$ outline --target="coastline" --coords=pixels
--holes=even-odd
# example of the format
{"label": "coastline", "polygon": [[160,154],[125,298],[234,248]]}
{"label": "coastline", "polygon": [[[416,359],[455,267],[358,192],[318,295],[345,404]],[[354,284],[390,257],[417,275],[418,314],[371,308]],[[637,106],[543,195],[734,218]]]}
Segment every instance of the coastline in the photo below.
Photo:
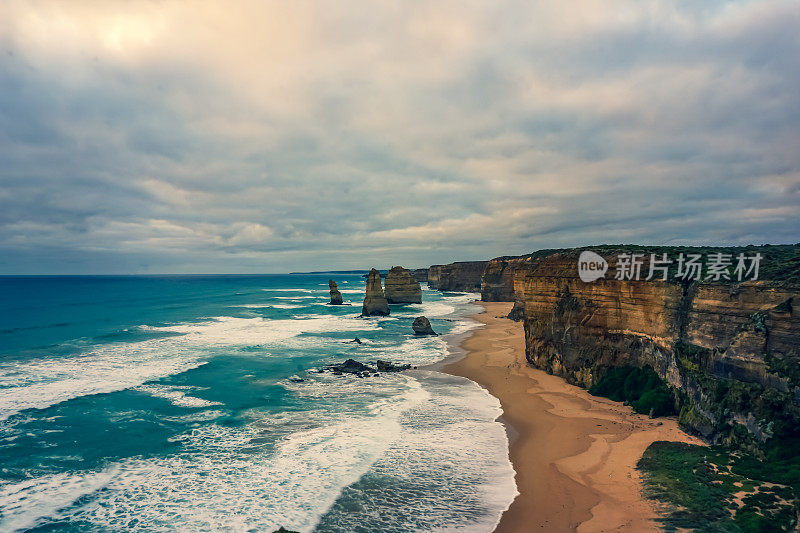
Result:
{"label": "coastline", "polygon": [[642,496],[640,476],[635,466],[644,451],[653,441],[663,440],[703,444],[680,430],[674,418],[652,419],[616,402],[590,395],[586,390],[568,384],[562,379],[531,367],[525,362],[522,324],[505,318],[511,308],[512,303],[474,302],[484,310],[470,317],[482,325],[451,341],[459,344],[450,350],[464,355],[449,358],[441,364],[440,371],[469,379],[479,384],[500,401],[503,412],[500,420],[505,424],[509,439],[509,457],[514,467],[518,495],[501,517],[495,531],[501,533],[523,531],[657,531],[655,505]]}

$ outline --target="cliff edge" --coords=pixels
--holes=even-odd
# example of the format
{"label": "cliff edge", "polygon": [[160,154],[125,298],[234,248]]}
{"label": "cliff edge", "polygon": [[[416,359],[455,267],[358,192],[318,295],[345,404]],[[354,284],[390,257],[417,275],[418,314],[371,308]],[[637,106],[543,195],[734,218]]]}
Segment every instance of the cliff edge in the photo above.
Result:
{"label": "cliff edge", "polygon": [[[794,276],[800,272],[800,246],[786,247],[759,247],[764,254],[764,279],[739,282],[721,280],[717,282],[679,280],[655,281],[603,278],[587,283],[579,278],[577,264],[580,250],[562,251],[514,262],[495,261],[498,282],[489,292],[507,291],[508,279],[502,277],[513,263],[514,298],[524,326],[527,361],[532,365],[587,388],[599,382],[610,369],[629,366],[652,369],[671,388],[682,427],[715,442],[759,445],[771,437],[792,433],[800,422],[800,296],[800,285]],[[608,249],[599,252],[610,265],[615,261],[618,250]],[[646,259],[641,269],[646,273],[650,265]],[[771,258],[782,264],[768,264]]]}

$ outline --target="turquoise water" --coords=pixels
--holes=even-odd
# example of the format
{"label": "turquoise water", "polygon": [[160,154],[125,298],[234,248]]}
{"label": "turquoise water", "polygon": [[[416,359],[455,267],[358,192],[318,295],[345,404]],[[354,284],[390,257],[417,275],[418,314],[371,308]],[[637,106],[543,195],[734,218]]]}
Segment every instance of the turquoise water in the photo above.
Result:
{"label": "turquoise water", "polygon": [[[423,369],[368,378],[315,373],[313,369],[351,357],[364,362],[383,359],[422,366],[447,356],[446,337],[414,337],[410,325],[416,315],[428,315],[436,331],[454,336],[476,326],[465,316],[475,310],[474,295],[424,291],[422,305],[393,306],[389,318],[358,318],[365,280],[358,275],[333,275],[350,306],[328,306],[327,276],[0,277],[0,531],[271,531],[281,526],[302,531],[489,531],[516,493],[497,401],[472,382]],[[365,344],[348,343],[357,335]]]}

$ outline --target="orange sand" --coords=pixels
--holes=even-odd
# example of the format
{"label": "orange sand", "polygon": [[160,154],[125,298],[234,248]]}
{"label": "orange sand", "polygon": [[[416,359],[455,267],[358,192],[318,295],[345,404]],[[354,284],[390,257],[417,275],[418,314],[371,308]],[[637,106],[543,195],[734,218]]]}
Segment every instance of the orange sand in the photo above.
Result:
{"label": "orange sand", "polygon": [[472,317],[485,325],[460,344],[467,354],[464,358],[443,368],[444,372],[468,378],[480,384],[500,400],[511,439],[510,458],[514,466],[519,494],[501,519],[496,532],[564,531],[593,532],[620,531],[657,531],[654,506],[642,497],[640,476],[634,465],[653,441],[663,440],[701,443],[680,430],[674,418],[652,419],[616,402],[592,396],[582,389],[527,365],[524,356],[524,342],[522,324],[506,319],[511,303],[480,303],[486,311]]}

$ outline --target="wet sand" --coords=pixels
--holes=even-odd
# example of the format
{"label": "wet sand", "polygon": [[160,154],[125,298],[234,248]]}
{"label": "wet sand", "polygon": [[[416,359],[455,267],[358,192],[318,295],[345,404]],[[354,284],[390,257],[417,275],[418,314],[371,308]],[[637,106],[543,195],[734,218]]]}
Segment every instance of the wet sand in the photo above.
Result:
{"label": "wet sand", "polygon": [[472,317],[484,325],[460,342],[460,347],[465,353],[464,358],[441,367],[444,372],[468,378],[480,384],[500,400],[504,413],[502,417],[510,436],[510,458],[514,466],[519,494],[502,517],[495,532],[561,531],[596,532],[615,531],[657,531],[654,505],[642,497],[640,477],[635,465],[647,447],[654,441],[663,440],[701,443],[680,430],[674,418],[652,419],[616,402],[592,396],[583,389],[568,384],[562,379],[531,367],[525,362],[522,324],[505,318],[511,308],[511,303],[479,303],[486,310]]}

